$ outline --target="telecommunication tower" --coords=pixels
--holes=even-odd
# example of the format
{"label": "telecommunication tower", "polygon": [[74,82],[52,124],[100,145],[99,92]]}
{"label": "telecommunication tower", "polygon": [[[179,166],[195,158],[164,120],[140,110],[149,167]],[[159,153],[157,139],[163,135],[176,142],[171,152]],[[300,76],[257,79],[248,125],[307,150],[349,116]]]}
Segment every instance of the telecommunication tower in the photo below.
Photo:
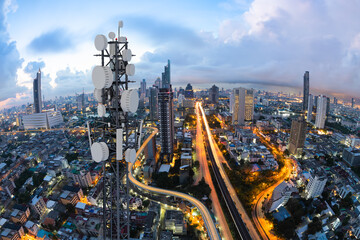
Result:
{"label": "telecommunication tower", "polygon": [[124,26],[121,20],[118,26],[118,36],[113,31],[108,34],[109,39],[103,35],[97,35],[95,39],[95,48],[101,53],[94,55],[101,59],[101,65],[95,66],[92,72],[92,81],[95,87],[94,93],[94,97],[98,103],[97,112],[99,117],[91,123],[88,122],[88,130],[92,159],[96,162],[102,162],[103,166],[102,180],[98,183],[103,185],[103,228],[102,235],[99,239],[108,240],[130,239],[129,194],[128,164],[135,161],[137,143],[129,140],[130,134],[134,129],[135,121],[130,121],[128,116],[137,111],[139,100],[137,89],[129,89],[129,76],[135,75],[135,66],[129,63],[133,55],[131,51],[128,47],[128,42],[126,37],[120,35],[120,29]]}

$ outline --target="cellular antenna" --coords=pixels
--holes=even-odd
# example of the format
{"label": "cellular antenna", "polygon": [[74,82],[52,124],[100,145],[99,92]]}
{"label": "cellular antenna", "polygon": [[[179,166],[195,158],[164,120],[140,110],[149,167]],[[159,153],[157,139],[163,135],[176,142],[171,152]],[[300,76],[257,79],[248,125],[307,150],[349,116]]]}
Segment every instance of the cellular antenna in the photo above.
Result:
{"label": "cellular antenna", "polygon": [[118,21],[118,39],[113,31],[108,34],[109,40],[103,35],[96,35],[94,43],[96,49],[101,53],[94,55],[101,59],[101,65],[95,66],[92,72],[92,80],[94,87],[94,97],[98,103],[97,110],[97,117],[91,128],[88,123],[88,132],[92,158],[95,162],[102,163],[103,171],[103,177],[102,181],[103,187],[103,231],[102,236],[98,239],[109,240],[130,239],[130,234],[129,193],[128,164],[135,162],[137,145],[138,138],[135,142],[129,141],[130,133],[137,129],[133,121],[129,121],[131,115],[137,111],[139,99],[137,90],[128,88],[129,80],[129,76],[135,75],[135,66],[129,63],[132,57],[132,53],[128,46],[128,42],[126,37],[120,37],[120,30],[123,26],[123,21]]}

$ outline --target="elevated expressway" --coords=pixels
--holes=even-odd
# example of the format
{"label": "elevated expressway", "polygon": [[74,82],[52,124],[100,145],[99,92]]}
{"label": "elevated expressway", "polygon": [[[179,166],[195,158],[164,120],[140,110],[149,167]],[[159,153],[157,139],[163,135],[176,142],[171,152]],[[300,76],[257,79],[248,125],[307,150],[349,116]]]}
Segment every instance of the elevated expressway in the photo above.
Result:
{"label": "elevated expressway", "polygon": [[240,201],[237,196],[236,191],[232,185],[228,177],[222,164],[224,158],[215,141],[212,136],[212,135],[205,113],[202,106],[200,102],[196,102],[196,108],[199,109],[202,115],[204,125],[207,138],[207,148],[214,172],[215,177],[218,183],[225,202],[241,238],[241,239],[246,240],[259,240],[261,239],[246,212]]}
{"label": "elevated expressway", "polygon": [[[129,181],[136,186],[141,189],[158,194],[168,195],[184,199],[194,205],[199,211],[204,221],[205,226],[207,230],[208,235],[211,240],[221,240],[220,236],[213,221],[210,213],[208,209],[197,199],[187,194],[179,192],[167,190],[146,185],[136,180],[133,174],[133,169],[134,163],[129,163],[128,168],[128,173]],[[146,139],[138,150],[136,156],[136,160],[138,158],[148,143],[157,133],[158,129],[154,128],[150,128],[154,131]]]}

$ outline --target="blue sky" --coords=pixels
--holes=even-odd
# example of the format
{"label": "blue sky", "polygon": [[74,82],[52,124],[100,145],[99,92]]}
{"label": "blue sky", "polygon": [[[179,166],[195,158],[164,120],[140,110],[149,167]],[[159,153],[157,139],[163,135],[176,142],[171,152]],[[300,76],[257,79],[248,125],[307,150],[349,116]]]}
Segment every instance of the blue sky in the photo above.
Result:
{"label": "blue sky", "polygon": [[268,87],[291,87],[298,88],[302,86],[302,77],[305,71],[310,71],[310,85],[313,92],[328,94],[345,94],[358,97],[360,90],[360,14],[360,2],[355,0],[271,0],[260,0],[248,1],[244,0],[150,1],[97,1],[93,0],[67,1],[28,1],[0,0],[0,96],[0,107],[5,107],[32,102],[32,81],[39,66],[43,73],[43,92],[46,98],[63,95],[71,95],[81,92],[84,87],[87,92],[92,91],[91,77],[91,68],[99,62],[93,55],[96,51],[93,45],[93,38],[100,33],[105,34],[116,29],[118,20],[124,20],[123,34],[127,37],[136,56],[133,61],[136,66],[136,74],[132,79],[139,82],[143,77],[151,84],[161,73],[168,58],[172,60],[172,81],[175,86],[185,86],[187,82],[210,87],[213,83],[226,86],[249,84]]}

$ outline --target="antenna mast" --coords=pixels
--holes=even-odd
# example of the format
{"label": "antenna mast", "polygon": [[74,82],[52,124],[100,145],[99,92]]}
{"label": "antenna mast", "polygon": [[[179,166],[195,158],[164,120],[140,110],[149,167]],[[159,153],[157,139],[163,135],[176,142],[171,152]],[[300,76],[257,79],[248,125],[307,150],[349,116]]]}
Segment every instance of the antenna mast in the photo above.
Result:
{"label": "antenna mast", "polygon": [[129,123],[129,115],[137,111],[139,99],[137,90],[128,88],[129,81],[128,77],[134,75],[135,69],[134,65],[129,63],[133,55],[130,49],[128,49],[128,42],[126,37],[120,36],[120,29],[124,24],[120,21],[118,27],[118,34],[117,39],[114,32],[108,33],[109,41],[105,35],[97,35],[95,39],[95,48],[102,53],[94,55],[101,58],[101,65],[94,67],[92,74],[92,80],[95,87],[94,96],[98,103],[97,111],[99,116],[98,121],[93,122],[93,129],[88,126],[89,142],[91,146],[91,154],[94,161],[103,163],[103,168],[102,181],[103,187],[103,231],[102,236],[98,239],[109,240],[130,239],[129,193],[128,164],[135,161],[137,144],[129,141],[130,130],[134,127]]}

